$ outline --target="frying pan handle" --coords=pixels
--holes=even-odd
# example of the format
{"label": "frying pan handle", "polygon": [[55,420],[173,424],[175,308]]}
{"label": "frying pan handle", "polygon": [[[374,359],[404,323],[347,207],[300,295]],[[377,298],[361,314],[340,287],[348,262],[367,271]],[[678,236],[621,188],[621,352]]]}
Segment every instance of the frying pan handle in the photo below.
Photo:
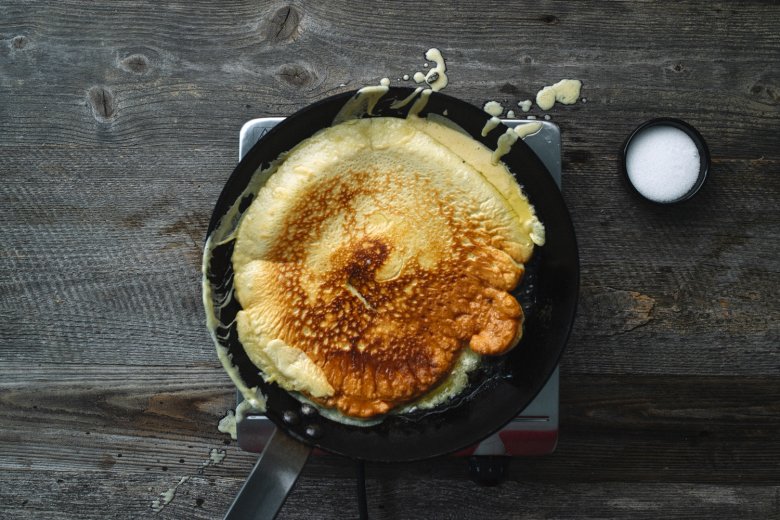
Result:
{"label": "frying pan handle", "polygon": [[297,479],[311,451],[310,447],[291,438],[277,428],[269,440],[247,479],[224,518],[226,520],[245,520],[274,519],[281,508],[287,496]]}

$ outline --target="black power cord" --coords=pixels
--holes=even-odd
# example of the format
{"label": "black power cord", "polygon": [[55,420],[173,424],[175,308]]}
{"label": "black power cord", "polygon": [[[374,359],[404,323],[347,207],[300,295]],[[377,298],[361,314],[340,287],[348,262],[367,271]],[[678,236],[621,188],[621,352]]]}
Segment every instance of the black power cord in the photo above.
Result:
{"label": "black power cord", "polygon": [[365,479],[365,464],[363,460],[357,460],[356,470],[357,492],[359,516],[359,520],[368,520],[368,514]]}

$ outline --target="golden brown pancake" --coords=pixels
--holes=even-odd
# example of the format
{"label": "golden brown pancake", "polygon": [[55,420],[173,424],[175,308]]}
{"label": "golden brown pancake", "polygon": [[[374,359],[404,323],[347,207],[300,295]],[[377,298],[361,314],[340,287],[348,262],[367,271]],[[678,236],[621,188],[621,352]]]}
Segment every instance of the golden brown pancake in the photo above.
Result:
{"label": "golden brown pancake", "polygon": [[544,232],[532,209],[504,165],[490,165],[490,151],[465,134],[425,119],[372,118],[345,122],[319,132],[290,151],[259,192],[240,222],[233,257],[235,294],[243,309],[237,316],[239,338],[251,360],[260,368],[266,379],[351,417],[370,418],[425,395],[448,375],[464,347],[483,355],[500,355],[515,346],[522,333],[523,312],[511,293],[523,275],[523,265]]}

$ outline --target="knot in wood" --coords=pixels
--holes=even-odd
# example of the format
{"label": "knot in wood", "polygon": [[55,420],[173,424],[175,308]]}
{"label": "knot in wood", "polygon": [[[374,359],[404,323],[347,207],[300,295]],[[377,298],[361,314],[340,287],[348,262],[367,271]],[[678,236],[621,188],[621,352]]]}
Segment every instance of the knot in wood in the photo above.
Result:
{"label": "knot in wood", "polygon": [[113,118],[115,111],[114,97],[112,92],[107,87],[99,86],[94,86],[88,90],[88,101],[95,119],[100,122],[108,122]]}
{"label": "knot in wood", "polygon": [[780,104],[780,90],[774,85],[759,79],[750,89],[750,93],[754,96],[754,101],[770,106],[775,106]]}
{"label": "knot in wood", "polygon": [[502,93],[510,94],[519,95],[520,91],[516,86],[508,82],[506,82],[500,87],[499,91]]}
{"label": "knot in wood", "polygon": [[301,15],[295,7],[291,6],[286,6],[277,10],[272,16],[269,22],[266,37],[267,41],[282,42],[290,40],[294,38],[298,31]]}
{"label": "knot in wood", "polygon": [[119,64],[121,69],[137,74],[143,74],[148,71],[149,60],[144,54],[132,54],[121,60]]}
{"label": "knot in wood", "polygon": [[21,49],[25,47],[29,41],[27,37],[23,35],[18,35],[12,39],[11,44],[12,45],[14,49]]}
{"label": "knot in wood", "polygon": [[298,64],[284,64],[277,72],[279,78],[289,85],[300,88],[312,85],[315,81],[316,77],[314,73],[303,66]]}

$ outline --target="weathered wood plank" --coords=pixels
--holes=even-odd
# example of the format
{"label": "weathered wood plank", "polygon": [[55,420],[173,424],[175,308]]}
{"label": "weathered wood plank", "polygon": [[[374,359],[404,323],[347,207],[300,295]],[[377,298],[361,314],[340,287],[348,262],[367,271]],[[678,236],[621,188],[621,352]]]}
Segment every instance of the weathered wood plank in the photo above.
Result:
{"label": "weathered wood plank", "polygon": [[[105,166],[98,158],[80,160],[82,165],[95,176],[89,184],[84,175],[67,175],[54,185],[31,164],[26,184],[14,178],[1,191],[9,213],[4,230],[3,263],[13,275],[0,281],[5,295],[0,310],[11,327],[2,328],[0,335],[13,348],[0,352],[0,357],[11,360],[116,363],[116,351],[132,351],[136,359],[152,358],[155,362],[206,361],[213,359],[200,308],[199,283],[200,248],[210,209],[227,173],[221,173],[215,182],[202,174],[179,181],[153,178],[159,171],[151,165],[141,166],[136,156],[132,177],[117,178],[118,161]],[[772,189],[780,180],[776,175],[742,189],[743,212],[716,212],[721,202],[738,195],[739,178],[719,181],[704,192],[700,217],[691,216],[688,209],[662,211],[635,203],[615,175],[594,186],[595,175],[577,172],[564,180],[580,238],[584,290],[578,319],[567,357],[582,372],[621,373],[627,370],[639,373],[777,374],[780,313],[774,293],[778,277],[775,262],[780,221]],[[185,162],[180,177],[197,170],[196,161],[207,161],[208,150]],[[641,316],[626,317],[618,311],[633,313],[631,294],[646,306]],[[696,349],[685,348],[694,336],[698,338]],[[46,151],[36,155],[56,162]],[[173,348],[177,356],[159,356]],[[632,356],[624,355],[630,341]],[[111,349],[93,347],[111,344]],[[616,199],[606,193],[620,193]]]}
{"label": "weathered wood plank", "polygon": [[[709,519],[716,517],[728,518],[745,515],[749,518],[771,518],[778,513],[779,486],[722,486],[695,484],[648,484],[636,485],[613,482],[597,484],[544,484],[508,482],[496,488],[478,487],[467,481],[430,479],[422,491],[419,481],[403,476],[374,478],[370,467],[367,472],[367,491],[370,517],[379,519],[416,518],[467,519],[485,518],[485,511],[504,511],[502,519],[566,518]],[[31,473],[9,472],[0,491],[0,502],[6,512],[15,516],[58,519],[75,518],[90,519],[147,517],[208,519],[222,517],[242,483],[235,478],[179,473],[164,475],[133,475],[116,482],[110,473],[88,475],[72,472],[45,472]],[[357,514],[354,479],[347,477],[327,479],[309,477],[305,471],[281,511],[279,519],[352,518]],[[182,476],[190,477],[177,488],[173,499],[159,514],[154,514],[151,504],[161,493],[174,486]],[[114,500],[118,493],[125,498],[121,501]]]}
{"label": "weathered wood plank", "polygon": [[[541,86],[569,74],[584,79],[589,103],[559,114],[563,122],[586,124],[609,109],[611,124],[599,129],[599,136],[622,136],[622,123],[665,112],[693,118],[706,134],[723,136],[733,152],[744,154],[751,147],[739,146],[746,141],[771,149],[773,123],[777,124],[777,13],[761,2],[742,3],[737,10],[720,5],[696,6],[684,2],[675,8],[614,2],[607,17],[604,11],[559,3],[497,11],[486,31],[484,6],[465,8],[437,23],[414,15],[418,4],[399,4],[394,15],[385,19],[344,2],[339,6],[298,6],[298,28],[288,28],[293,37],[282,41],[269,36],[267,22],[280,6],[235,5],[229,10],[214,10],[204,5],[187,5],[186,9],[159,12],[158,5],[117,3],[111,9],[74,3],[5,9],[3,89],[23,101],[6,107],[7,116],[0,124],[12,142],[44,143],[52,121],[64,142],[148,143],[150,137],[194,144],[226,137],[240,122],[257,113],[284,114],[344,85],[353,88],[387,75],[397,78],[421,66],[423,45],[440,45],[449,58],[453,76],[452,93],[476,102],[495,97],[514,102],[516,95],[530,98]],[[89,92],[94,86],[110,92],[111,116],[97,115]],[[88,19],[91,27],[74,38],[74,28]],[[376,40],[376,47],[362,44],[367,29]],[[47,88],[44,73],[61,80]],[[46,103],[53,95],[68,103]],[[117,21],[125,18],[124,30],[116,31]],[[17,48],[15,37],[26,42]],[[317,53],[302,51],[317,47]]]}
{"label": "weathered wood plank", "polygon": [[[590,481],[660,482],[769,483],[780,481],[780,467],[763,461],[780,459],[780,385],[777,377],[625,376],[581,375],[568,373],[564,365],[561,395],[561,440],[555,456],[518,462],[510,471],[510,479],[546,482],[580,482],[586,473]],[[217,421],[234,403],[234,395],[220,367],[214,365],[175,368],[167,365],[127,366],[73,365],[63,372],[61,365],[7,367],[0,390],[0,420],[5,425],[0,434],[0,470],[67,471],[160,472],[164,468],[192,471],[199,468],[212,448],[228,449],[226,462],[209,470],[216,475],[233,475],[250,467],[255,456],[241,453],[216,427]],[[428,464],[379,466],[377,471],[389,477],[403,468],[403,473],[461,479],[466,467],[460,462],[444,459],[431,471]],[[329,463],[314,462],[316,474],[325,479],[334,470],[332,457]],[[345,463],[349,475],[352,465]]]}

